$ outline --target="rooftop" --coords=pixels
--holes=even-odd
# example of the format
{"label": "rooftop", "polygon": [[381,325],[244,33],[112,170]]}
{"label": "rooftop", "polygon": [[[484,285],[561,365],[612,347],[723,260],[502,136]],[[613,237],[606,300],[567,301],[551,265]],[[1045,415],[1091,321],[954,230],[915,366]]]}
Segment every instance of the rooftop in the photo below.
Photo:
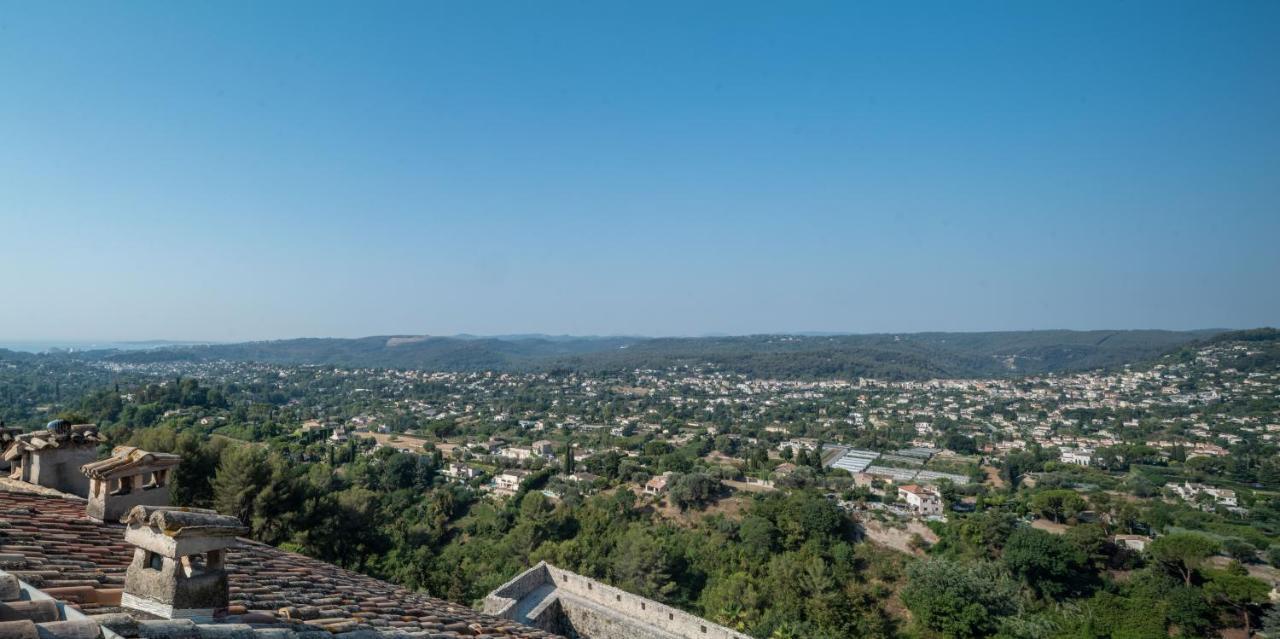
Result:
{"label": "rooftop", "polygon": [[128,446],[117,446],[109,457],[86,464],[82,468],[83,472],[91,478],[100,479],[111,479],[121,476],[135,474],[176,466],[180,461],[179,455],[169,453],[151,452]]}
{"label": "rooftop", "polygon": [[[125,541],[125,526],[88,519],[83,499],[15,492],[0,484],[0,569],[65,604],[68,615],[82,614],[123,636],[243,639],[276,639],[296,635],[320,639],[333,633],[355,639],[363,637],[485,637],[490,638],[551,637],[555,635],[492,616],[339,567],[242,538],[235,539],[227,554],[230,587],[230,604],[226,615],[200,620],[162,620],[120,607],[121,592],[134,547]],[[149,522],[164,528],[181,525],[171,513],[163,521]]]}

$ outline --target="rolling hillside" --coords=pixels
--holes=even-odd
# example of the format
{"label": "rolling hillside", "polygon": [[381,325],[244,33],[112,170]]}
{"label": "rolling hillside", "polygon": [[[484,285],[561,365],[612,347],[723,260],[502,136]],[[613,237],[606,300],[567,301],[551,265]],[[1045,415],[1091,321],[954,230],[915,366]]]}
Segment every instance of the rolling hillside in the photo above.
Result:
{"label": "rolling hillside", "polygon": [[353,339],[315,338],[200,346],[168,347],[145,351],[95,353],[91,356],[122,362],[225,360],[459,371],[484,370],[528,371],[562,369],[601,371],[707,364],[727,370],[772,377],[848,377],[867,376],[894,379],[1017,375],[1105,368],[1147,360],[1202,338],[1209,338],[1220,331],[1050,331],[803,336],[796,335],[678,338],[517,336],[491,337],[380,336]]}

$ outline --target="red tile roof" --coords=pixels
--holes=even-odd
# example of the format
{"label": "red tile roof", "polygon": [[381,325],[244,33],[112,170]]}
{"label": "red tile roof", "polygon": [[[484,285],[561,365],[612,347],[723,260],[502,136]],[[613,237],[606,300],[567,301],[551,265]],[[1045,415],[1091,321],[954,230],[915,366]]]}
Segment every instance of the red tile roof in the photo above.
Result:
{"label": "red tile roof", "polygon": [[[556,637],[548,633],[474,611],[467,607],[435,598],[320,561],[240,538],[227,557],[232,615],[259,612],[285,620],[301,621],[312,627],[338,633],[356,630],[375,630],[391,634],[415,633],[431,637]],[[123,525],[98,522],[85,517],[83,500],[10,492],[0,486],[0,568],[90,614],[121,612],[117,606],[126,570],[135,549],[124,541]]]}

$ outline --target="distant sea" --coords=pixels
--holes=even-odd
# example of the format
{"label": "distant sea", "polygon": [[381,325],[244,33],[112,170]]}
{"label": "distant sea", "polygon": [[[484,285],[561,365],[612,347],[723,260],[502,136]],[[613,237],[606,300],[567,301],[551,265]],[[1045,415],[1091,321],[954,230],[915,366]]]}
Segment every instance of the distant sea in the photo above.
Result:
{"label": "distant sea", "polygon": [[81,351],[114,349],[119,350],[143,350],[168,346],[176,346],[205,344],[209,342],[190,342],[153,340],[154,341],[102,341],[98,342],[82,341],[0,341],[0,349],[33,353],[42,353],[54,351],[69,351],[74,352]]}

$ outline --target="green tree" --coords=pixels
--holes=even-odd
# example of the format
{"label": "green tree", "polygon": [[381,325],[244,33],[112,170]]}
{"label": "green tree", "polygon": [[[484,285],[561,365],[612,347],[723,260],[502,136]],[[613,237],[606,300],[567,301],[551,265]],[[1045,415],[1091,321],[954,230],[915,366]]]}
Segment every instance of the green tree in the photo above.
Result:
{"label": "green tree", "polygon": [[563,472],[565,476],[572,475],[575,471],[575,461],[574,450],[572,440],[565,445],[563,465]]}
{"label": "green tree", "polygon": [[836,505],[815,492],[809,491],[802,491],[785,496],[776,515],[776,525],[781,532],[785,548],[797,548],[806,542],[813,539],[826,540],[838,533],[845,517]]}
{"label": "green tree", "polygon": [[692,473],[674,476],[668,487],[668,499],[682,511],[691,508],[700,507],[710,502],[720,490],[720,483],[705,473]]}
{"label": "green tree", "polygon": [[1095,568],[1100,569],[1105,568],[1111,551],[1111,547],[1104,529],[1099,524],[1086,523],[1073,526],[1065,533],[1064,537],[1073,547],[1079,551],[1086,562]]}
{"label": "green tree", "polygon": [[219,512],[237,517],[245,524],[251,523],[254,513],[254,501],[258,494],[268,483],[271,471],[266,462],[266,456],[258,446],[248,445],[228,446],[224,451],[213,480],[214,506]]}
{"label": "green tree", "polygon": [[1003,618],[1017,612],[1017,585],[989,562],[959,562],[936,558],[915,563],[908,569],[906,586],[901,591],[901,599],[911,611],[917,623],[928,629],[956,639],[964,639],[989,636],[995,633]]}
{"label": "green tree", "polygon": [[1209,572],[1208,579],[1204,586],[1204,591],[1211,600],[1232,609],[1240,614],[1246,637],[1251,636],[1251,614],[1254,607],[1266,602],[1270,587],[1261,580],[1251,577],[1242,568],[1238,570],[1216,570]]}
{"label": "green tree", "polygon": [[1085,508],[1086,504],[1084,499],[1073,490],[1065,489],[1055,489],[1042,491],[1032,496],[1030,503],[1031,509],[1057,523],[1073,517]]}
{"label": "green tree", "polygon": [[1059,599],[1072,589],[1080,587],[1080,576],[1086,573],[1083,569],[1084,555],[1067,540],[1062,537],[1029,527],[1020,527],[1012,533],[1006,543],[1001,560],[1002,564],[1015,576],[1020,578],[1026,586],[1043,597]]}
{"label": "green tree", "polygon": [[254,538],[273,545],[277,545],[288,540],[293,531],[304,526],[298,521],[304,496],[302,483],[293,477],[293,467],[280,455],[274,454],[269,456],[267,461],[268,475],[253,497],[251,519],[245,522],[250,526]]}
{"label": "green tree", "polygon": [[1156,538],[1148,547],[1148,552],[1153,559],[1178,575],[1184,580],[1185,585],[1190,586],[1196,570],[1205,559],[1217,553],[1220,545],[1213,539],[1194,533],[1174,533]]}
{"label": "green tree", "polygon": [[739,571],[712,580],[702,591],[699,602],[703,615],[736,630],[745,632],[754,624],[765,602],[749,574]]}
{"label": "green tree", "polygon": [[755,515],[747,515],[742,521],[738,530],[738,535],[744,551],[754,558],[766,558],[775,550],[778,533],[778,529],[769,519]]}
{"label": "green tree", "polygon": [[1254,563],[1257,559],[1257,552],[1255,547],[1247,541],[1236,538],[1229,538],[1222,541],[1222,550],[1234,559],[1242,563]]}
{"label": "green tree", "polygon": [[1264,617],[1262,630],[1268,639],[1276,638],[1280,638],[1280,605],[1273,605]]}
{"label": "green tree", "polygon": [[665,599],[678,588],[673,578],[673,569],[671,559],[662,546],[646,532],[644,527],[632,525],[623,536],[614,555],[611,572],[616,585],[629,591],[661,601]]}

